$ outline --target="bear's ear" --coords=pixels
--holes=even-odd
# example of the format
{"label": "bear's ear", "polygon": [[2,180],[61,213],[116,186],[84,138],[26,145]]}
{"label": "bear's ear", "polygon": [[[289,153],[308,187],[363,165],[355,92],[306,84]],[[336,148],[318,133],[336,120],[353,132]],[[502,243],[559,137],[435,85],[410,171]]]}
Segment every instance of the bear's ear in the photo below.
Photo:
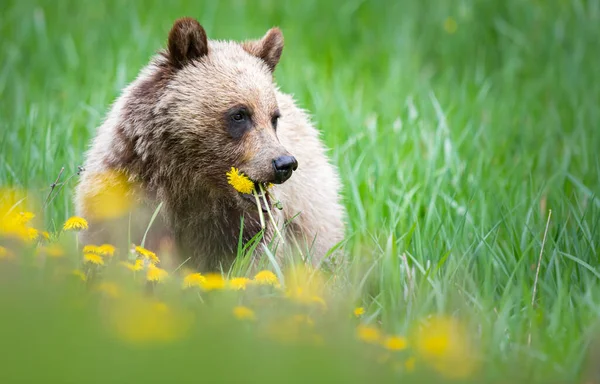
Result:
{"label": "bear's ear", "polygon": [[263,60],[272,72],[273,72],[280,59],[284,45],[284,40],[282,32],[279,28],[276,27],[271,29],[259,40],[248,41],[243,43],[242,46],[247,52]]}
{"label": "bear's ear", "polygon": [[208,53],[208,48],[207,37],[204,29],[197,20],[189,17],[177,19],[168,35],[168,56],[171,64],[177,68],[181,68],[193,60],[202,57]]}

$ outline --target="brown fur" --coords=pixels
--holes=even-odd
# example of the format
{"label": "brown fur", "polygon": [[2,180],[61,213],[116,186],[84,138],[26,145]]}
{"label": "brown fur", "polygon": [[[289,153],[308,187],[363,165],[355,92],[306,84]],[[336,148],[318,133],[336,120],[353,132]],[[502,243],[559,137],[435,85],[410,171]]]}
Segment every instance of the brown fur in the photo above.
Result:
{"label": "brown fur", "polygon": [[[190,257],[194,267],[203,270],[212,270],[229,265],[235,256],[240,234],[240,217],[245,218],[242,239],[245,243],[261,230],[256,207],[228,185],[225,173],[235,166],[255,181],[270,182],[274,179],[272,160],[280,156],[294,155],[300,165],[288,181],[272,188],[284,205],[283,211],[271,208],[280,226],[298,215],[285,230],[286,246],[298,242],[304,250],[312,245],[311,256],[314,263],[319,262],[332,246],[340,241],[344,235],[343,210],[339,200],[340,182],[336,169],[329,162],[317,130],[311,124],[306,114],[296,106],[291,97],[280,92],[273,81],[273,73],[282,54],[283,36],[278,28],[270,29],[262,39],[240,43],[207,40],[205,30],[193,19],[186,18],[176,21],[169,35],[167,51],[156,56],[115,102],[106,120],[99,129],[86,156],[85,170],[76,192],[76,207],[79,214],[90,219],[90,230],[81,237],[84,242],[139,243],[147,222],[159,202],[163,203],[160,218],[152,227],[147,246],[156,248],[163,239],[172,239],[180,259]],[[138,191],[134,222],[143,222],[143,228],[134,228],[129,239],[128,230],[116,229],[128,222],[126,214],[116,221],[95,220],[88,203],[89,195],[99,187],[94,185],[94,175],[117,171],[125,175]],[[243,130],[232,127],[228,112],[244,105],[251,115],[251,127]],[[268,224],[263,241],[268,243],[273,237],[273,228]],[[280,116],[276,130],[272,123],[279,112]],[[278,247],[279,255],[287,248]]]}

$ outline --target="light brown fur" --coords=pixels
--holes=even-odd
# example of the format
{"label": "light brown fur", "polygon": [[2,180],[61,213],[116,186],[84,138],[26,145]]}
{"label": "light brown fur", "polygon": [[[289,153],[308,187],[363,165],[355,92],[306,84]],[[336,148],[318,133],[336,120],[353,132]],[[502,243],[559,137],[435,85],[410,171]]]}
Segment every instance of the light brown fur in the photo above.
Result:
{"label": "light brown fur", "polygon": [[[318,263],[344,236],[344,210],[340,202],[340,178],[327,157],[325,148],[305,112],[297,107],[292,97],[279,91],[272,76],[283,50],[283,37],[278,28],[270,29],[262,39],[240,43],[208,40],[203,28],[193,19],[186,18],[176,21],[169,35],[168,50],[153,58],[116,101],[86,155],[85,169],[76,192],[76,207],[78,214],[90,219],[90,230],[82,235],[82,242],[112,242],[122,244],[127,241],[139,244],[147,223],[158,202],[163,203],[160,216],[148,238],[148,248],[157,248],[161,239],[170,239],[176,246],[179,259],[190,257],[194,268],[212,270],[228,266],[235,256],[240,234],[240,217],[244,218],[243,242],[249,241],[260,229],[256,207],[246,200],[228,184],[225,174],[232,167],[237,167],[255,181],[271,182],[273,178],[273,158],[292,154],[300,164],[289,180],[274,186],[273,190],[283,204],[283,210],[271,209],[280,225],[296,216],[285,229],[286,248],[278,246],[279,256],[297,242],[305,249],[311,247],[312,263]],[[113,221],[95,220],[89,206],[89,196],[98,188],[93,176],[116,171],[125,175],[138,191],[139,204],[133,221],[145,223],[130,234],[121,227],[129,223],[127,214]],[[245,106],[252,111],[252,127],[242,133],[232,129],[226,113],[237,106]],[[275,232],[268,224],[263,241],[270,242]],[[275,131],[271,121],[277,110],[281,115]]]}

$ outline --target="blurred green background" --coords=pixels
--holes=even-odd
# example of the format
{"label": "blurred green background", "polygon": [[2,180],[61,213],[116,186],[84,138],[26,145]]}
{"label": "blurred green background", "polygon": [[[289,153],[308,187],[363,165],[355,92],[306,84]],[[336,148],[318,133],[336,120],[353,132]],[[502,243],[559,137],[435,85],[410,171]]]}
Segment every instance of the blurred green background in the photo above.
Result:
{"label": "blurred green background", "polygon": [[[0,186],[14,185],[39,192],[43,199],[62,166],[66,169],[62,180],[76,172],[91,137],[118,93],[165,43],[172,22],[180,16],[196,16],[212,39],[246,39],[259,37],[274,24],[282,28],[286,46],[275,76],[283,91],[292,94],[311,114],[343,176],[345,203],[349,211],[347,245],[349,266],[338,273],[356,300],[367,308],[370,318],[392,331],[403,332],[410,320],[435,311],[469,312],[481,319],[474,333],[480,334],[487,360],[501,364],[517,360],[531,366],[529,379],[543,375],[571,381],[581,373],[584,356],[600,311],[600,155],[600,69],[600,0],[553,0],[275,1],[3,1],[0,5]],[[46,226],[55,230],[73,213],[71,202],[74,176],[47,210]]]}

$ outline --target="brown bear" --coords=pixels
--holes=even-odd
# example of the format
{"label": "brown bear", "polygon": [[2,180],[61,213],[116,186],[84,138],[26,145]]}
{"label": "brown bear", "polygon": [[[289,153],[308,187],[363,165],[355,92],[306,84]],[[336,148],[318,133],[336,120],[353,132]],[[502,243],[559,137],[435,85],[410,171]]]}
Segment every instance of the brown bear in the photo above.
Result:
{"label": "brown bear", "polygon": [[[280,91],[274,81],[273,73],[280,59],[284,43],[281,30],[273,27],[261,39],[241,42],[207,40],[205,29],[193,18],[181,18],[175,22],[168,36],[167,49],[158,53],[116,100],[87,152],[82,174],[76,190],[75,202],[77,214],[88,219],[91,228],[82,234],[83,243],[98,243],[128,241],[127,245],[140,243],[152,215],[161,202],[161,207],[146,241],[146,248],[158,247],[158,239],[169,239],[179,262],[188,261],[190,267],[203,271],[225,268],[234,260],[239,247],[261,232],[261,222],[256,197],[251,194],[238,192],[228,181],[227,174],[233,167],[251,180],[255,189],[270,188],[259,200],[266,228],[262,233],[262,244],[276,244],[276,254],[280,256],[293,249],[317,264],[343,239],[345,212],[340,200],[341,183],[338,172],[328,159],[324,145],[306,113],[297,107],[292,97]],[[101,193],[111,193],[120,186],[113,175],[123,175],[128,186],[127,195],[136,197],[138,217],[116,212],[121,215],[102,215],[128,205],[114,199],[105,199],[102,207],[93,206]],[[285,241],[280,243],[268,216],[267,209],[271,212]],[[274,206],[276,198],[283,204],[281,211]],[[116,228],[117,223],[127,223],[128,228]],[[130,228],[141,221],[140,228]]]}

